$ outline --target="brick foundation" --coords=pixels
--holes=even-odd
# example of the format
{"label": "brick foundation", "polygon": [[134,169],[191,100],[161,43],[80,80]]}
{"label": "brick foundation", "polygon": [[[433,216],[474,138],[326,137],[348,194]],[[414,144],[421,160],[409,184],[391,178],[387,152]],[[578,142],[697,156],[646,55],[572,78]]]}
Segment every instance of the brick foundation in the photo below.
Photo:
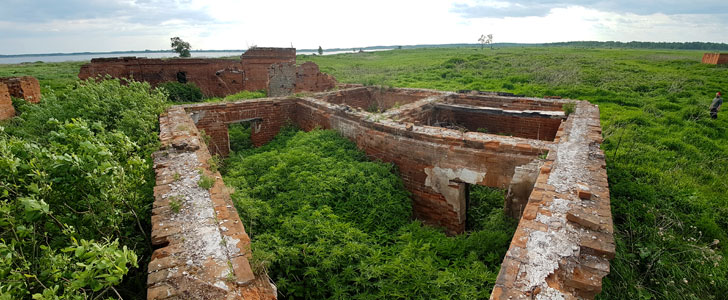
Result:
{"label": "brick foundation", "polygon": [[702,63],[709,64],[716,64],[714,65],[723,64],[728,64],[728,53],[705,53],[702,59]]}
{"label": "brick foundation", "polygon": [[[491,297],[495,299],[530,299],[536,295],[571,298],[576,297],[590,298],[601,290],[601,278],[609,272],[609,259],[615,255],[604,156],[600,149],[601,137],[598,108],[586,102],[478,95],[466,95],[418,89],[384,89],[377,87],[354,87],[349,89],[303,97],[271,98],[224,103],[185,105],[171,108],[169,114],[181,114],[182,108],[190,118],[182,127],[194,126],[210,136],[210,152],[223,155],[229,154],[228,124],[250,120],[252,142],[258,146],[270,141],[287,122],[306,130],[317,128],[332,129],[354,142],[371,158],[395,164],[406,187],[412,194],[413,215],[425,223],[442,227],[452,234],[464,232],[468,185],[476,184],[509,189],[514,193],[509,213],[521,219]],[[463,124],[465,129],[459,130],[427,125],[445,116],[454,123]],[[576,110],[567,118],[560,108],[567,102],[577,103]],[[507,128],[514,136],[495,135],[499,128]],[[487,127],[489,133],[471,131],[476,128]],[[162,130],[163,141],[169,130]],[[183,148],[190,143],[176,143]]]}
{"label": "brick foundation", "polygon": [[[172,59],[152,59],[131,57],[111,58],[96,58],[81,67],[78,77],[83,80],[108,75],[114,78],[132,78],[138,81],[145,81],[155,86],[164,82],[191,82],[199,86],[205,96],[222,97],[245,90],[249,91],[270,90],[271,75],[269,69],[280,64],[289,65],[294,68],[293,74],[288,74],[294,91],[313,91],[318,92],[333,88],[336,83],[335,79],[329,75],[319,73],[316,65],[312,63],[304,63],[301,67],[296,67],[296,48],[254,48],[248,50],[241,56],[241,60],[180,58]],[[273,90],[278,91],[277,86],[282,79],[274,79]],[[282,95],[277,91],[274,95]]]}

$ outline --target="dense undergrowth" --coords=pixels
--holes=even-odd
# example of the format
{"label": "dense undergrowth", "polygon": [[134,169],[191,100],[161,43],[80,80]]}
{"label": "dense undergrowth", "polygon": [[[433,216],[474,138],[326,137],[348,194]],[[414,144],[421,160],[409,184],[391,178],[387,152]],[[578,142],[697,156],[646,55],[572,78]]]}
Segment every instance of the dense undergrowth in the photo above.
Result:
{"label": "dense undergrowth", "polygon": [[624,50],[555,48],[512,48],[491,50],[463,49],[437,49],[403,50],[298,58],[301,62],[311,60],[343,82],[448,90],[471,89],[509,92],[531,96],[558,96],[589,101],[599,105],[611,195],[611,202],[616,234],[617,253],[598,299],[724,299],[728,292],[728,217],[728,111],[721,112],[717,121],[709,119],[708,106],[716,92],[728,90],[728,67],[700,64],[701,51]]}
{"label": "dense undergrowth", "polygon": [[[267,271],[278,287],[280,294],[286,298],[324,299],[386,299],[409,298],[446,299],[484,299],[488,297],[515,227],[515,221],[507,218],[502,211],[503,194],[480,188],[473,192],[472,232],[455,237],[448,237],[440,230],[410,220],[411,208],[407,192],[392,165],[371,161],[351,142],[332,131],[316,130],[307,133],[288,128],[268,144],[256,149],[241,148],[226,160],[225,182],[235,191],[232,196],[247,230],[253,240],[253,265],[257,272]],[[231,141],[232,145],[245,138],[245,134],[235,134]]]}
{"label": "dense undergrowth", "polygon": [[35,105],[17,101],[19,116],[3,123],[0,132],[0,262],[0,299],[95,299],[101,297],[145,298],[146,266],[151,252],[149,238],[150,207],[154,182],[150,154],[158,148],[158,115],[165,105],[166,96],[145,83],[132,82],[123,86],[118,79],[99,82],[84,82],[75,84],[61,95],[46,92],[40,104]]}

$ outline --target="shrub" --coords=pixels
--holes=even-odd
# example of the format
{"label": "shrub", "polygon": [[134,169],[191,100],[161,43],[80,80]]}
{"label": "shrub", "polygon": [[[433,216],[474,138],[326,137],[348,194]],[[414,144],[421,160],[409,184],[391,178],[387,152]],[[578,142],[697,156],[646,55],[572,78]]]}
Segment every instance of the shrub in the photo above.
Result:
{"label": "shrub", "polygon": [[4,130],[0,129],[0,223],[0,277],[0,293],[11,298],[37,298],[52,299],[103,298],[120,293],[126,298],[138,298],[143,296],[146,272],[136,267],[146,264],[151,253],[149,246],[149,222],[154,180],[150,156],[158,147],[157,118],[164,105],[164,94],[151,89],[149,85],[135,82],[123,86],[118,79],[98,82],[84,81],[60,96],[48,92],[41,103],[34,105],[21,105],[22,117],[13,119]]}
{"label": "shrub", "polygon": [[168,100],[172,102],[201,102],[203,99],[203,95],[201,89],[194,84],[190,82],[186,83],[172,82],[166,82],[158,85],[157,88],[161,89],[166,91],[168,95]]}
{"label": "shrub", "polygon": [[562,106],[562,110],[563,110],[566,116],[568,116],[575,111],[575,103],[571,102],[567,102],[569,103],[564,103]]}
{"label": "shrub", "polygon": [[236,189],[231,196],[252,239],[252,265],[258,274],[267,270],[283,297],[311,299],[337,298],[342,299],[436,298],[441,299],[484,299],[488,297],[515,228],[515,222],[508,219],[501,209],[503,201],[502,192],[476,189],[471,200],[478,207],[476,216],[472,216],[474,227],[487,229],[449,238],[439,229],[428,227],[410,220],[410,200],[401,180],[393,173],[392,165],[367,161],[365,155],[350,141],[329,130],[316,130],[306,133],[286,128],[271,142],[261,147],[232,153],[226,164],[224,176],[227,185]]}

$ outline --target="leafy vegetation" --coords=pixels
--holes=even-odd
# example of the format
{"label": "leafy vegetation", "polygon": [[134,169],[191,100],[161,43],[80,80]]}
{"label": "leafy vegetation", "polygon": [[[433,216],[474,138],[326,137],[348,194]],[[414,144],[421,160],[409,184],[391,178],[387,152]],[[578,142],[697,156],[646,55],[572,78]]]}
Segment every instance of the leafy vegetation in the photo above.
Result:
{"label": "leafy vegetation", "polygon": [[401,181],[394,173],[392,165],[368,161],[363,153],[351,142],[332,131],[316,130],[306,133],[287,128],[275,140],[260,148],[242,150],[231,155],[226,164],[227,171],[224,176],[227,185],[234,188],[233,199],[249,234],[253,240],[253,265],[258,271],[267,270],[284,297],[309,299],[336,298],[374,299],[413,298],[481,299],[488,297],[515,226],[515,221],[508,219],[502,212],[503,192],[474,192],[473,201],[478,208],[473,216],[473,227],[478,230],[456,237],[448,237],[441,231],[410,220],[410,201]]}
{"label": "leafy vegetation", "polygon": [[0,255],[0,299],[30,298],[39,299],[81,299],[118,295],[134,298],[143,297],[146,265],[151,251],[148,237],[151,200],[154,181],[150,155],[157,147],[157,117],[164,107],[165,95],[142,83],[131,82],[123,86],[119,80],[110,80],[97,83],[90,81],[77,84],[62,95],[46,93],[39,105],[30,105],[20,101],[18,108],[21,115],[4,124],[0,132]]}
{"label": "leafy vegetation", "polygon": [[172,102],[201,102],[203,99],[203,94],[200,88],[195,85],[196,84],[190,82],[186,83],[172,82],[163,82],[156,87],[159,89],[163,89],[168,95],[168,100]]}
{"label": "leafy vegetation", "polygon": [[549,96],[586,100],[599,105],[604,138],[603,148],[606,155],[618,256],[612,261],[610,275],[604,279],[604,289],[598,299],[719,299],[728,294],[728,246],[728,181],[726,177],[728,166],[728,115],[720,112],[718,120],[709,119],[708,106],[716,92],[728,90],[728,67],[700,64],[703,51],[618,50],[532,47],[500,49],[485,51],[473,49],[429,49],[388,51],[326,56],[306,57],[343,82],[448,90],[472,89],[510,92],[534,97]]}

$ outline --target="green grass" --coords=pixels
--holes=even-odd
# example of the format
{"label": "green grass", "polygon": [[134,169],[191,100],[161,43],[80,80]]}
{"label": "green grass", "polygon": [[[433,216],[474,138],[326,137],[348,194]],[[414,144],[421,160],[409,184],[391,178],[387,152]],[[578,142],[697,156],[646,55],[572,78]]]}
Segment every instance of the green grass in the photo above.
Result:
{"label": "green grass", "polygon": [[461,48],[404,50],[298,58],[316,62],[321,68],[343,82],[447,90],[471,89],[510,92],[534,97],[551,96],[586,100],[599,105],[604,138],[603,148],[606,155],[618,256],[612,261],[610,274],[604,281],[604,291],[597,297],[601,299],[719,299],[728,293],[728,264],[726,260],[728,236],[728,126],[728,113],[721,112],[717,121],[709,119],[707,108],[715,93],[728,90],[728,67],[700,64],[701,51],[620,50],[559,48],[510,48],[485,51]]}
{"label": "green grass", "polygon": [[78,80],[78,75],[81,65],[88,62],[70,62],[50,63],[38,62],[34,63],[12,64],[0,64],[0,77],[32,76],[38,79],[41,87],[41,93],[44,94],[52,90],[58,92],[66,89]]}

